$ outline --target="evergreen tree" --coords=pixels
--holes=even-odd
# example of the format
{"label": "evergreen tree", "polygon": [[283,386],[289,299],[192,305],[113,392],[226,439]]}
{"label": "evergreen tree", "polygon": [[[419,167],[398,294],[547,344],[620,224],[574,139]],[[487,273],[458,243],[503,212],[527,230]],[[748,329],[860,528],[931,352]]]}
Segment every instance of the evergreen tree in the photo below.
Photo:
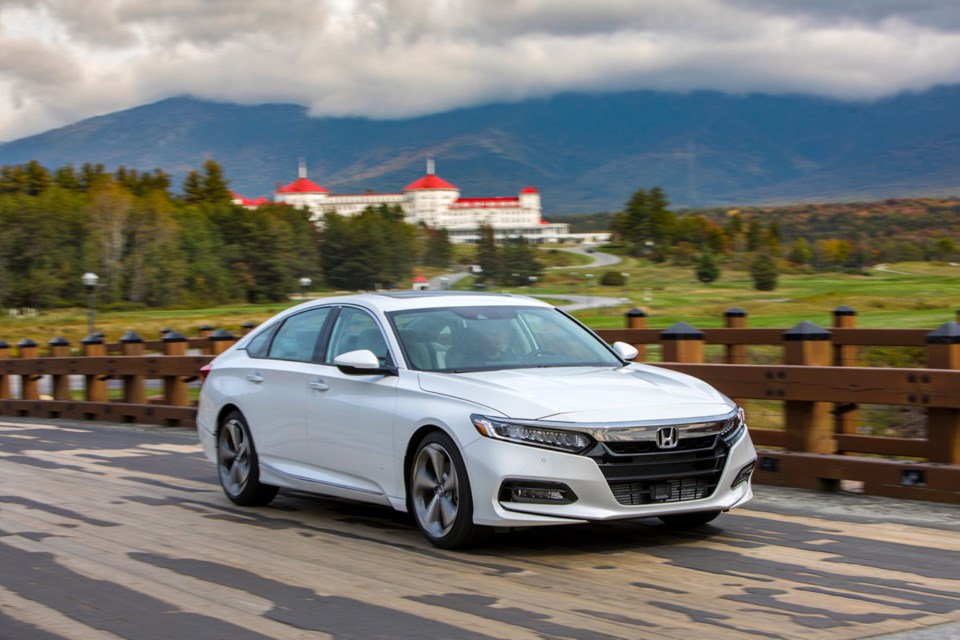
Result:
{"label": "evergreen tree", "polygon": [[750,265],[750,273],[754,284],[754,288],[759,291],[771,291],[776,289],[779,274],[779,270],[776,262],[774,258],[768,254],[762,253],[756,256]]}
{"label": "evergreen tree", "polygon": [[424,254],[424,265],[439,268],[446,268],[450,265],[452,258],[452,246],[449,237],[449,232],[444,228],[439,229],[428,229],[425,249]]}
{"label": "evergreen tree", "polygon": [[481,224],[479,231],[480,235],[477,250],[477,263],[480,267],[482,271],[477,278],[477,281],[495,283],[499,280],[500,272],[500,267],[498,257],[498,249],[493,228],[488,223]]}
{"label": "evergreen tree", "polygon": [[718,263],[715,257],[709,253],[703,253],[697,263],[695,271],[695,275],[699,281],[704,283],[709,284],[715,281],[719,278],[720,272]]}

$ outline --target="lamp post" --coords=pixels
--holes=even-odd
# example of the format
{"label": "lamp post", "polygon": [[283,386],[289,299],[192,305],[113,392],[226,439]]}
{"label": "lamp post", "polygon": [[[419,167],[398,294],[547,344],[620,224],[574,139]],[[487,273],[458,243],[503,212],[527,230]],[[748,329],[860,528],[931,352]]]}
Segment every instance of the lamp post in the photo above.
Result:
{"label": "lamp post", "polygon": [[87,299],[88,335],[93,335],[95,330],[95,291],[99,278],[96,273],[87,272],[82,275],[81,280],[87,291]]}
{"label": "lamp post", "polygon": [[538,280],[537,276],[530,275],[532,276],[528,276],[529,286],[531,287],[535,286],[535,284]]}
{"label": "lamp post", "polygon": [[622,280],[622,297],[623,301],[627,301],[627,290],[629,274],[628,272],[621,272]]}
{"label": "lamp post", "polygon": [[443,290],[448,290],[449,288],[449,278],[445,276],[440,277],[440,289]]}
{"label": "lamp post", "polygon": [[307,292],[313,281],[308,277],[302,277],[299,279],[299,283],[301,290],[301,300],[305,300],[307,296]]}
{"label": "lamp post", "polygon": [[587,273],[585,276],[585,285],[587,298],[587,302],[588,306],[592,306],[592,279],[595,275],[591,273]]}

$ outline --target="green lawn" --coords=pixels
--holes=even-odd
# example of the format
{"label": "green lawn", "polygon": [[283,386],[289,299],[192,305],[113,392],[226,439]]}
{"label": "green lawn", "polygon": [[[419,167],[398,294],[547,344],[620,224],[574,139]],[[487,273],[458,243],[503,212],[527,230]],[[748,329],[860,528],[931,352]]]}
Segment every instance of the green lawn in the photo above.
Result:
{"label": "green lawn", "polygon": [[[934,328],[955,318],[960,305],[960,266],[923,263],[892,264],[885,270],[872,269],[869,276],[831,273],[781,275],[779,288],[771,293],[754,291],[747,273],[724,269],[718,282],[706,286],[693,279],[693,268],[655,265],[629,257],[608,269],[628,273],[627,287],[602,287],[597,284],[605,269],[577,268],[545,271],[535,287],[493,289],[546,297],[552,294],[570,294],[628,298],[629,302],[617,308],[581,312],[576,315],[594,328],[624,327],[624,312],[638,306],[648,313],[648,327],[663,328],[681,320],[700,327],[723,326],[723,312],[734,305],[747,310],[749,327],[790,327],[806,319],[825,327],[831,324],[831,310],[845,304],[858,311],[857,326],[876,327]],[[191,337],[203,323],[237,332],[245,321],[260,322],[299,300],[295,299],[286,304],[238,305],[186,310],[101,311],[97,316],[97,329],[106,333],[110,342],[132,328],[144,339],[157,339],[161,328],[169,327]],[[79,308],[46,311],[35,317],[0,316],[0,337],[13,346],[27,336],[42,345],[57,335],[76,343],[86,334],[86,312]],[[473,284],[469,278],[457,286],[469,289]],[[558,263],[566,260],[553,255]],[[319,292],[314,296],[334,294]]]}

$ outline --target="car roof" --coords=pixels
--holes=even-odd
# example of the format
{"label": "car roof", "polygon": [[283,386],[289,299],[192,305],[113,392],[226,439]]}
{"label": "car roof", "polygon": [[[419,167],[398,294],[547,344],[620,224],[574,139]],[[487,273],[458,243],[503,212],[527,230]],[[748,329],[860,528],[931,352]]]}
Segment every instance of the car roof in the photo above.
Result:
{"label": "car roof", "polygon": [[412,309],[422,309],[457,306],[526,306],[549,307],[549,304],[527,296],[501,293],[446,291],[391,291],[359,294],[318,299],[307,304],[312,307],[327,304],[357,304],[385,312]]}

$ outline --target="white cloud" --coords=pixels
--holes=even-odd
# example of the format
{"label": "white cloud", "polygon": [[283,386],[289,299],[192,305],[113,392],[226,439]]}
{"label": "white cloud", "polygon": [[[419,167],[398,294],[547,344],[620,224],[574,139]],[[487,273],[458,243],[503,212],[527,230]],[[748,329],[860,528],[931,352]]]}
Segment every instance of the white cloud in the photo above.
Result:
{"label": "white cloud", "polygon": [[953,0],[881,0],[839,3],[828,0],[591,0],[292,0],[278,4],[252,0],[33,0],[0,0],[0,139],[9,139],[94,115],[181,94],[246,103],[293,102],[309,106],[314,115],[362,115],[387,118],[411,116],[493,101],[550,95],[559,91],[652,89],[681,91],[708,89],[731,92],[807,93],[850,99],[868,99],[960,81],[960,23]]}

